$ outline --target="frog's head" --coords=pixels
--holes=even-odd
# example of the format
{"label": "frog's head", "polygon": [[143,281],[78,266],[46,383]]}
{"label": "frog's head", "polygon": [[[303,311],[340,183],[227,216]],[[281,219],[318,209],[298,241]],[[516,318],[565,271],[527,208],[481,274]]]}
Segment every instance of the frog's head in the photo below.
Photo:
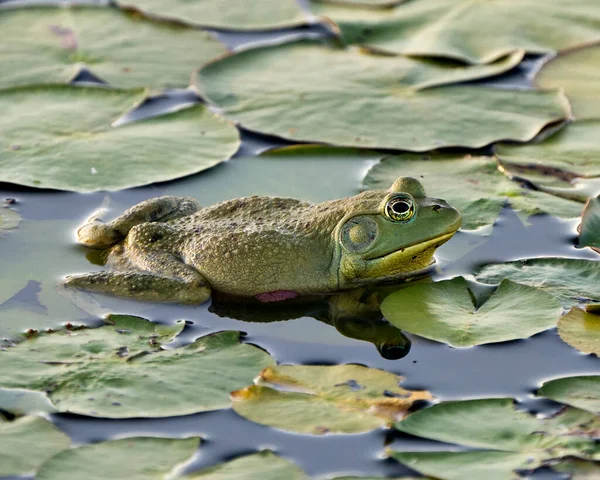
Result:
{"label": "frog's head", "polygon": [[421,183],[414,178],[402,177],[395,181],[389,190],[372,190],[348,200],[347,209],[344,216],[337,225],[334,232],[337,248],[338,284],[340,289],[380,280],[387,280],[410,276],[434,263],[433,255],[436,249],[451,238],[461,225],[461,214],[443,200],[427,197]]}

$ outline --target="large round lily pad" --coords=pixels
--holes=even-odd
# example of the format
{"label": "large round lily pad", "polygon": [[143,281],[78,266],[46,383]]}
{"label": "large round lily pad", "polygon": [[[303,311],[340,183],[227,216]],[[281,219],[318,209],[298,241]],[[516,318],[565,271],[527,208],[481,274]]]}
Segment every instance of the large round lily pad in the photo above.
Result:
{"label": "large round lily pad", "polygon": [[244,51],[205,65],[198,74],[196,84],[201,95],[219,106],[227,116],[239,122],[246,128],[296,141],[319,142],[344,146],[389,148],[420,151],[449,146],[480,147],[501,139],[530,140],[547,124],[565,119],[569,115],[565,97],[557,91],[517,90],[487,88],[479,86],[447,86],[447,84],[497,74],[515,64],[515,58],[502,59],[498,64],[470,69],[465,66],[427,61],[398,56],[377,55],[357,48],[341,49],[306,41]]}
{"label": "large round lily pad", "polygon": [[572,308],[569,312],[558,321],[558,330],[561,337],[564,341],[573,347],[584,353],[590,354],[594,354],[600,357],[600,315],[592,313],[576,308]]}
{"label": "large round lily pad", "polygon": [[81,446],[73,449],[63,451],[42,465],[35,477],[39,480],[77,480],[81,479],[92,480],[120,479],[135,480],[160,480],[166,478],[172,478],[177,468],[192,458],[200,443],[200,439],[196,437],[181,439],[175,439],[152,437],[133,437]]}
{"label": "large round lily pad", "polygon": [[346,42],[363,44],[392,53],[444,57],[448,57],[471,63],[487,63],[516,50],[525,50],[531,53],[546,53],[567,48],[600,39],[600,5],[594,0],[571,0],[559,2],[552,0],[528,0],[524,1],[502,0],[475,2],[468,0],[413,0],[408,2],[399,2],[390,8],[360,8],[356,5],[348,6],[334,5],[318,2],[312,2],[312,13],[327,17],[337,23]]}
{"label": "large round lily pad", "polygon": [[369,170],[363,182],[368,189],[386,188],[399,176],[412,176],[418,178],[423,184],[428,195],[444,199],[460,211],[463,217],[462,229],[469,230],[492,224],[507,201],[524,217],[539,213],[546,212],[556,216],[570,218],[580,216],[581,204],[525,188],[508,178],[499,171],[497,161],[491,157],[450,154],[404,154],[386,158]]}
{"label": "large round lily pad", "polygon": [[200,104],[180,111],[114,127],[112,123],[146,97],[146,90],[116,90],[100,87],[49,86],[45,87],[8,89],[0,91],[0,110],[4,113],[0,118],[0,181],[41,188],[50,188],[86,192],[102,190],[115,190],[164,181],[199,172],[229,158],[239,147],[239,135],[236,128]]}
{"label": "large round lily pad", "polygon": [[546,258],[534,258],[524,260],[495,264],[486,265],[476,273],[476,280],[486,283],[499,283],[506,278],[519,283],[542,289],[558,298],[567,309],[576,304],[594,301],[600,301],[600,262],[576,259]]}
{"label": "large round lily pad", "polygon": [[464,278],[460,277],[454,279],[428,284],[418,284],[395,292],[385,298],[381,305],[381,310],[387,320],[402,330],[457,347],[465,347],[489,343],[525,338],[550,328],[555,325],[562,312],[562,307],[559,301],[546,292],[535,288],[504,280],[493,294],[481,305],[474,305],[474,296]]}
{"label": "large round lily pad", "polygon": [[175,24],[149,20],[137,14],[126,13],[115,8],[80,7],[60,8],[51,8],[0,9],[0,56],[3,60],[3,72],[0,78],[0,87],[4,88],[22,85],[69,82],[85,67],[103,81],[122,87],[185,87],[189,85],[191,73],[203,63],[227,52],[226,47],[208,33]]}
{"label": "large round lily pad", "polygon": [[0,414],[0,477],[14,476],[31,474],[44,462],[59,452],[70,447],[71,442],[68,436],[63,433],[45,418],[34,416],[18,418],[13,421],[5,421]]}
{"label": "large round lily pad", "polygon": [[515,409],[511,399],[485,399],[445,402],[414,413],[394,425],[397,429],[407,433],[439,441],[455,443],[483,450],[466,452],[391,452],[392,457],[418,471],[441,479],[458,480],[469,478],[483,478],[495,480],[504,480],[515,477],[514,471],[518,469],[533,469],[542,465],[545,461],[570,455],[581,458],[593,459],[600,455],[600,450],[593,439],[600,422],[595,414],[575,409],[567,409],[555,417],[543,419]]}
{"label": "large round lily pad", "polygon": [[176,20],[180,22],[221,29],[250,30],[262,30],[287,28],[309,23],[310,19],[308,14],[300,6],[298,0],[254,0],[250,2],[246,0],[124,0],[116,2],[121,5],[138,9],[145,13]]}
{"label": "large round lily pad", "polygon": [[409,391],[399,387],[402,377],[384,371],[356,365],[336,365],[332,366],[280,366],[267,368],[261,374],[257,384],[232,393],[233,409],[242,416],[252,421],[287,431],[315,434],[334,433],[354,433],[363,432],[386,426],[404,416],[415,401],[432,399],[428,391]]}
{"label": "large round lily pad", "polygon": [[600,413],[600,375],[590,376],[581,376],[561,378],[544,383],[542,387],[538,390],[537,395],[544,397],[582,409],[595,413]]}
{"label": "large round lily pad", "polygon": [[173,416],[223,408],[230,406],[229,393],[246,385],[264,368],[274,362],[263,350],[239,342],[239,332],[230,331],[202,337],[188,346],[165,350],[161,348],[161,344],[170,342],[183,327],[183,322],[173,325],[157,325],[137,317],[109,316],[107,325],[99,328],[40,334],[11,348],[0,351],[0,387],[45,391],[58,411],[112,418]]}

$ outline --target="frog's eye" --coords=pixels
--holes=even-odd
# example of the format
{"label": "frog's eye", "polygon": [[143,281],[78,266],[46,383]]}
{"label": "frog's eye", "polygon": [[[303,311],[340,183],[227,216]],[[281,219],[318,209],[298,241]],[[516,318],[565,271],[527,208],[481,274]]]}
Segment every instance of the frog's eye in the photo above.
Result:
{"label": "frog's eye", "polygon": [[386,203],[384,211],[386,217],[390,220],[396,222],[407,222],[414,217],[416,210],[414,201],[410,195],[406,194],[401,194],[391,197]]}

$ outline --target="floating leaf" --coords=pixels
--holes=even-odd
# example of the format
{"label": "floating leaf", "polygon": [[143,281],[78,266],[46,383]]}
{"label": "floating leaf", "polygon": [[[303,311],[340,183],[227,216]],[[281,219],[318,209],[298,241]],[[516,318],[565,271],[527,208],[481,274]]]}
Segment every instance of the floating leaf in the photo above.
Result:
{"label": "floating leaf", "polygon": [[576,259],[546,258],[534,258],[524,260],[495,264],[486,265],[476,273],[476,280],[485,283],[500,283],[503,279],[507,278],[515,282],[539,288],[558,298],[566,308],[579,303],[594,301],[600,301],[600,262]]}
{"label": "floating leaf", "polygon": [[590,247],[600,253],[600,196],[588,199],[582,214],[582,220],[579,229],[579,240],[578,242],[580,247]]}
{"label": "floating leaf", "polygon": [[600,356],[600,315],[589,313],[578,308],[572,308],[569,312],[558,321],[558,330],[561,337],[564,341],[573,347],[584,353]]}
{"label": "floating leaf", "polygon": [[511,206],[525,217],[542,212],[547,212],[553,215],[567,218],[580,216],[581,204],[521,187],[518,183],[512,181],[500,172],[496,160],[490,157],[449,154],[404,154],[386,158],[369,170],[363,182],[368,189],[382,188],[401,176],[412,176],[418,178],[423,184],[427,193],[445,200],[460,211],[463,217],[463,229],[468,230],[492,224],[507,201]]}
{"label": "floating leaf", "polygon": [[258,384],[232,393],[233,409],[242,416],[252,421],[284,430],[302,433],[318,434],[331,433],[358,433],[385,426],[405,415],[408,409],[415,401],[432,399],[428,391],[409,391],[397,386],[403,378],[384,371],[356,365],[337,365],[333,366],[280,366],[267,368],[260,375]]}
{"label": "floating leaf", "polygon": [[143,90],[122,91],[99,87],[48,86],[35,88],[17,88],[0,91],[0,110],[4,113],[0,118],[0,181],[41,188],[51,188],[84,192],[121,189],[177,178],[199,172],[229,158],[239,147],[239,134],[234,127],[201,105],[153,118],[112,128],[110,123],[145,98],[147,92]]}
{"label": "floating leaf", "polygon": [[56,410],[45,393],[21,389],[8,389],[0,388],[0,410],[7,412],[13,415],[20,416],[42,413],[54,413]]}
{"label": "floating leaf", "polygon": [[7,207],[0,206],[0,236],[2,233],[15,228],[19,223],[21,218],[19,214],[13,210]]}
{"label": "floating leaf", "polygon": [[558,402],[563,403],[585,410],[595,413],[600,413],[600,376],[595,376],[579,376],[563,378],[550,381],[544,383],[537,393],[538,396],[546,397]]}
{"label": "floating leaf", "polygon": [[552,469],[558,472],[570,474],[569,480],[597,480],[600,469],[600,461],[596,462],[585,461],[576,459],[569,459],[561,461],[557,464],[552,465]]}
{"label": "floating leaf", "polygon": [[295,464],[276,455],[269,451],[264,451],[259,453],[240,457],[228,462],[177,478],[182,478],[192,480],[254,480],[259,478],[263,480],[308,480],[308,476]]}
{"label": "floating leaf", "polygon": [[485,399],[475,400],[444,402],[414,413],[394,425],[399,431],[439,441],[454,443],[485,450],[461,452],[391,452],[392,457],[418,471],[445,480],[486,477],[495,480],[516,478],[515,469],[533,469],[542,465],[545,461],[570,455],[581,458],[594,458],[600,451],[592,438],[595,430],[600,427],[600,420],[593,414],[575,409],[568,409],[555,417],[544,419],[537,418],[523,411],[515,410],[512,399]]}
{"label": "floating leaf", "polygon": [[507,280],[503,281],[497,289],[483,305],[474,305],[473,295],[464,277],[459,277],[454,279],[435,283],[414,285],[393,293],[382,302],[381,309],[386,319],[402,330],[457,347],[465,347],[530,337],[555,325],[562,311],[562,307],[559,301],[544,291]]}
{"label": "floating leaf", "polygon": [[242,30],[258,30],[279,29],[297,26],[308,23],[309,17],[296,0],[255,0],[251,2],[240,0],[124,0],[118,4],[137,9],[148,14],[169,18],[180,22],[214,28]]}
{"label": "floating leaf", "polygon": [[498,0],[491,2],[474,2],[470,0],[414,0],[385,9],[363,8],[323,4],[319,2],[312,2],[312,13],[327,17],[337,23],[346,42],[364,44],[387,52],[415,55],[447,57],[470,63],[489,63],[511,52],[521,50],[541,54],[568,48],[600,39],[600,5],[594,0],[572,0],[556,3],[551,0],[541,1],[514,2],[510,0]]}
{"label": "floating leaf", "polygon": [[239,343],[239,332],[229,331],[201,337],[189,346],[165,350],[160,345],[172,340],[183,327],[183,322],[173,325],[157,325],[138,317],[110,316],[107,325],[100,328],[40,334],[11,348],[0,351],[0,387],[45,391],[58,411],[110,418],[155,417],[181,415],[229,407],[229,392],[248,384],[261,370],[273,362],[269,355],[256,347]]}
{"label": "floating leaf", "polygon": [[84,478],[88,480],[124,479],[131,480],[145,480],[171,478],[176,468],[191,459],[200,444],[200,439],[196,437],[181,439],[175,439],[152,437],[133,437],[82,446],[62,452],[43,464],[36,475],[36,480],[78,480]]}
{"label": "floating leaf", "polygon": [[64,8],[48,8],[4,9],[0,11],[0,55],[3,59],[3,73],[0,79],[0,88],[46,83],[70,82],[85,67],[103,81],[122,87],[185,87],[189,85],[190,75],[199,65],[226,52],[227,48],[208,33],[174,24],[154,21],[113,8],[68,7]]}
{"label": "floating leaf", "polygon": [[34,416],[19,418],[9,422],[4,420],[0,417],[0,477],[31,474],[44,462],[62,450],[69,448],[71,442],[68,436],[63,433],[45,418]]}
{"label": "floating leaf", "polygon": [[339,49],[312,42],[305,41],[244,51],[205,65],[198,74],[197,86],[202,96],[217,104],[226,115],[239,122],[246,128],[296,141],[317,142],[366,148],[375,147],[421,151],[454,145],[480,147],[501,139],[530,140],[546,125],[568,117],[566,99],[557,91],[514,90],[487,88],[479,86],[443,86],[450,83],[484,77],[506,71],[518,58],[508,57],[495,64],[472,68],[396,56],[377,55],[356,48]]}

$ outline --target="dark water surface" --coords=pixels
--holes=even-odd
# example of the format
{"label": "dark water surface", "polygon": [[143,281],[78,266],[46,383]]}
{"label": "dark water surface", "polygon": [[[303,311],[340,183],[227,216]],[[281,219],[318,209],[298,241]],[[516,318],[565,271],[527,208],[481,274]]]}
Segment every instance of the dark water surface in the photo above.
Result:
{"label": "dark water surface", "polygon": [[[494,397],[514,397],[526,409],[544,414],[553,413],[557,407],[553,402],[535,399],[533,394],[543,381],[561,376],[599,373],[600,365],[596,357],[583,355],[560,340],[555,328],[528,339],[465,349],[457,349],[410,335],[411,347],[404,359],[392,360],[383,359],[373,344],[343,336],[332,326],[307,316],[296,319],[269,323],[247,322],[219,316],[209,310],[209,304],[195,307],[149,304],[121,299],[101,298],[104,311],[138,315],[158,322],[169,322],[184,319],[189,322],[176,345],[187,343],[208,333],[223,330],[239,330],[247,333],[244,341],[261,346],[281,364],[324,364],[357,363],[390,371],[406,377],[403,387],[428,389],[440,400]],[[85,250],[74,245],[74,229],[108,197],[112,213],[117,214],[136,203],[158,195],[192,195],[205,205],[229,198],[254,194],[290,196],[312,201],[322,201],[358,193],[363,176],[375,160],[337,157],[328,159],[275,160],[255,155],[266,149],[288,143],[243,131],[243,145],[235,158],[203,173],[177,181],[123,191],[88,195],[27,189],[0,183],[0,198],[11,197],[17,200],[16,208],[23,217],[21,225],[0,241],[0,257],[15,257],[14,268],[18,270],[20,261],[36,253],[23,248],[20,236],[30,224],[41,221],[50,222],[43,238],[36,243],[46,256],[56,258],[50,280],[56,281],[65,275],[99,268],[86,261]],[[52,415],[51,420],[78,444],[95,442],[131,435],[200,436],[204,439],[197,458],[187,470],[192,471],[264,448],[269,448],[299,464],[309,474],[322,477],[338,474],[399,476],[415,474],[400,464],[384,458],[385,446],[410,450],[456,448],[394,432],[382,430],[360,435],[327,435],[320,437],[285,433],[244,420],[230,409],[181,417],[157,419],[106,420],[66,414]],[[437,279],[470,274],[481,264],[538,256],[556,256],[599,260],[595,252],[575,248],[576,223],[560,221],[548,216],[533,216],[525,226],[511,210],[505,209],[488,237],[461,232],[439,250]],[[135,118],[160,112],[197,100],[190,91],[176,91],[148,103],[131,116]],[[323,35],[323,28],[317,27],[267,35],[229,34],[219,33],[220,38],[235,47],[292,35]],[[503,86],[527,86],[531,70],[537,66],[539,59],[531,58],[515,71],[494,82]],[[40,304],[37,298],[41,284],[30,281],[12,300],[34,311]],[[58,323],[86,319],[86,313],[75,319],[62,303],[56,311],[65,311],[65,318],[57,318]],[[566,478],[541,468],[532,478]]]}

